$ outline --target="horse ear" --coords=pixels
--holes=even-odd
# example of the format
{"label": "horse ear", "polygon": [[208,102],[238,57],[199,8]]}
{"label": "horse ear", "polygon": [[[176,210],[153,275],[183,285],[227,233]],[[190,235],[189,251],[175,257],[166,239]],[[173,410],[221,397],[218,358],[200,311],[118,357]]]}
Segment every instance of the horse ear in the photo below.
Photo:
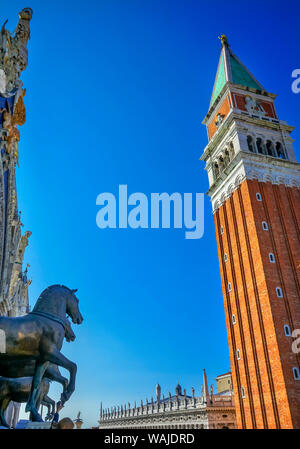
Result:
{"label": "horse ear", "polygon": [[78,291],[78,289],[72,289],[73,294],[74,293]]}

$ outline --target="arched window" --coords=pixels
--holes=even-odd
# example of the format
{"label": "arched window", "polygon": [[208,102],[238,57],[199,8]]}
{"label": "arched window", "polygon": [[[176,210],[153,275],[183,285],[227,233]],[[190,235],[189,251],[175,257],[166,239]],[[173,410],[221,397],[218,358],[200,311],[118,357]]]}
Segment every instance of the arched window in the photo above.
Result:
{"label": "arched window", "polygon": [[300,375],[299,368],[295,367],[293,367],[293,372],[295,381],[296,380],[300,380]]}
{"label": "arched window", "polygon": [[240,360],[240,352],[238,348],[236,351],[236,356],[237,360]]}
{"label": "arched window", "polygon": [[247,136],[247,138],[248,148],[250,152],[255,152],[254,144],[253,139],[251,136]]}
{"label": "arched window", "polygon": [[266,145],[267,154],[270,156],[274,157],[275,156],[274,151],[274,147],[273,143],[269,140],[267,140]]}
{"label": "arched window", "polygon": [[277,156],[282,159],[286,159],[285,153],[281,143],[279,142],[276,143],[276,148]]}
{"label": "arched window", "polygon": [[292,336],[291,331],[289,325],[284,325],[284,331],[286,336]]}
{"label": "arched window", "polygon": [[228,150],[226,149],[224,153],[224,161],[226,166],[229,164],[230,160],[230,155]]}
{"label": "arched window", "polygon": [[218,163],[219,161],[219,167],[221,172],[224,170],[225,166],[225,164],[223,156],[219,156]]}
{"label": "arched window", "polygon": [[262,201],[262,198],[260,193],[256,193],[256,197],[257,201]]}
{"label": "arched window", "polygon": [[232,142],[229,143],[229,148],[230,160],[232,160],[233,159],[235,155],[234,146]]}
{"label": "arched window", "polygon": [[232,314],[232,324],[236,324],[236,318],[234,314]]}
{"label": "arched window", "polygon": [[245,390],[243,386],[241,388],[241,394],[242,398],[245,398],[246,397],[245,392]]}
{"label": "arched window", "polygon": [[280,287],[276,287],[276,289],[277,297],[282,298],[283,296],[282,289]]}
{"label": "arched window", "polygon": [[264,144],[261,138],[257,138],[256,143],[258,153],[263,154],[264,154]]}
{"label": "arched window", "polygon": [[215,162],[214,167],[214,171],[215,179],[217,179],[220,173],[219,166],[217,162]]}
{"label": "arched window", "polygon": [[269,253],[269,260],[271,263],[275,263],[275,257],[273,253]]}

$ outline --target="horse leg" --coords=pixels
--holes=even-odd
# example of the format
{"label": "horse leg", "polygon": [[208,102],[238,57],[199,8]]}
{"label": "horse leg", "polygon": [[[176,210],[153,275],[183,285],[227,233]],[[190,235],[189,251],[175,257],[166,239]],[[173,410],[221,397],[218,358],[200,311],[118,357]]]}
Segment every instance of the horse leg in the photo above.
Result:
{"label": "horse leg", "polygon": [[61,375],[57,365],[53,365],[51,364],[47,369],[45,375],[45,376],[55,382],[59,383],[63,386],[63,390],[64,392],[67,388],[69,383],[68,379]]}
{"label": "horse leg", "polygon": [[51,408],[50,404],[47,403],[46,400],[43,400],[41,403],[43,407],[44,405],[47,409],[47,412],[45,416],[45,421],[47,421],[51,419],[51,414],[50,410]]}
{"label": "horse leg", "polygon": [[10,427],[6,421],[5,416],[5,412],[10,402],[10,399],[8,398],[4,398],[6,399],[3,399],[0,405],[0,422],[3,427],[7,427],[8,428]]}
{"label": "horse leg", "polygon": [[58,383],[62,383],[61,384],[63,387],[63,392],[65,392],[67,390],[69,383],[68,379],[63,376],[60,376],[57,380]]}
{"label": "horse leg", "polygon": [[46,421],[47,419],[50,420],[51,418],[51,408],[50,404],[47,404],[49,403],[43,401],[42,404],[46,406],[47,408],[47,414],[45,418]]}
{"label": "horse leg", "polygon": [[[39,411],[41,405],[41,401],[42,400],[38,399],[35,404],[36,410]],[[43,419],[42,416],[42,415],[43,414],[39,413],[41,417],[41,419]]]}
{"label": "horse leg", "polygon": [[[47,415],[49,418],[49,420],[53,418],[55,413],[55,401],[50,398],[49,396],[45,395],[43,399],[42,404],[43,404],[47,407],[48,411]],[[53,409],[52,410],[52,411],[49,410]]]}
{"label": "horse leg", "polygon": [[40,386],[43,376],[48,365],[48,361],[44,362],[37,362],[37,364],[33,378],[32,383],[31,391],[29,399],[26,405],[25,411],[27,412],[31,412],[32,421],[37,422],[42,422],[42,419],[37,410],[36,405],[37,402],[39,398],[40,388]]}
{"label": "horse leg", "polygon": [[75,389],[75,384],[77,369],[77,365],[73,362],[68,359],[55,347],[53,347],[51,352],[47,354],[47,358],[50,362],[62,367],[69,371],[70,375],[70,380],[67,389],[62,393],[61,397],[61,401],[64,403],[68,400],[74,391]]}
{"label": "horse leg", "polygon": [[47,395],[47,399],[48,399],[50,403],[52,408],[51,415],[51,419],[53,419],[55,414],[55,404],[56,404],[54,400],[53,400],[49,397]]}
{"label": "horse leg", "polygon": [[33,419],[31,420],[35,421],[37,420],[42,422],[43,420],[41,416],[40,416],[38,412],[42,398],[44,386],[43,383],[43,377],[46,370],[48,366],[49,362],[47,361],[48,362],[43,362],[40,368],[40,372],[38,374],[40,377],[40,381],[39,383],[37,379],[36,382],[36,387],[34,392],[33,390],[33,397],[34,411],[30,413],[33,415]]}

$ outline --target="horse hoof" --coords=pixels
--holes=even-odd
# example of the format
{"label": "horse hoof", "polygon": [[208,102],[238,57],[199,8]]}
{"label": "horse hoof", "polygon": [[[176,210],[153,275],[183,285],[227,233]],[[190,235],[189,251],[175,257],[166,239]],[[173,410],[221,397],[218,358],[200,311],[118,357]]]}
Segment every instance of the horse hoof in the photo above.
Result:
{"label": "horse hoof", "polygon": [[44,422],[40,414],[38,413],[33,413],[32,416],[33,414],[32,418],[32,422]]}

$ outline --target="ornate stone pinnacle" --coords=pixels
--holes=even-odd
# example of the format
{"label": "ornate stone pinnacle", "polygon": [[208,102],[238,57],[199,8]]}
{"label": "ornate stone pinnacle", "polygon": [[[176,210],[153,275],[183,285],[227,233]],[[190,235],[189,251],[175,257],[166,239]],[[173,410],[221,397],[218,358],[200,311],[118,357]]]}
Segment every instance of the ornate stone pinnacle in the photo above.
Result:
{"label": "ornate stone pinnacle", "polygon": [[13,36],[9,31],[5,29],[6,21],[0,31],[0,94],[10,95],[15,89],[19,89],[22,84],[19,78],[20,78],[21,73],[26,67],[28,63],[28,56],[27,43],[30,37],[30,29],[29,25],[33,12],[31,8],[28,7],[19,12],[19,21]]}
{"label": "ornate stone pinnacle", "polygon": [[19,18],[25,20],[31,20],[33,12],[33,10],[29,7],[24,8],[22,11],[19,12]]}

